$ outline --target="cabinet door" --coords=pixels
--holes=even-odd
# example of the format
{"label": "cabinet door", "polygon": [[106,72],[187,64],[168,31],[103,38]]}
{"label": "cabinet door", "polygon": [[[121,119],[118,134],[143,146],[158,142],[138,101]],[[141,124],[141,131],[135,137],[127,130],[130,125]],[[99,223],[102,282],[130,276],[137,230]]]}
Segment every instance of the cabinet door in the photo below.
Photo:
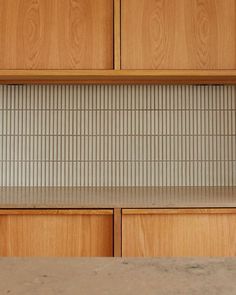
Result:
{"label": "cabinet door", "polygon": [[112,69],[113,65],[113,0],[17,0],[0,0],[0,69]]}
{"label": "cabinet door", "polygon": [[131,210],[123,210],[122,224],[123,228],[122,233],[123,242],[122,247],[122,252],[123,256],[212,256],[236,256],[236,209],[183,209],[171,210],[167,209],[159,210]]}
{"label": "cabinet door", "polygon": [[126,0],[121,0],[122,4],[121,29],[122,29],[121,38],[122,53],[121,55],[122,69],[236,69],[236,0]]}
{"label": "cabinet door", "polygon": [[64,256],[113,256],[113,210],[22,210],[18,211],[14,210],[2,210],[0,213],[0,256]]}

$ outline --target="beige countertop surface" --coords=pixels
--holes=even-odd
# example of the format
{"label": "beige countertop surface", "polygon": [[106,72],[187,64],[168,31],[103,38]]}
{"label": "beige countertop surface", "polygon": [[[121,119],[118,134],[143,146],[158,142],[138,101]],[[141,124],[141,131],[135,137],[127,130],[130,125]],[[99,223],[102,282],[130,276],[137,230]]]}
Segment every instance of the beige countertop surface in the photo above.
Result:
{"label": "beige countertop surface", "polygon": [[90,295],[94,294],[125,295],[189,295],[236,295],[236,258],[175,258],[169,259],[165,258],[145,259],[105,258],[70,258],[58,259],[34,258],[30,259],[14,258],[0,258],[0,295],[19,295]]}
{"label": "beige countertop surface", "polygon": [[236,207],[236,186],[234,187],[79,187],[0,187],[0,208],[187,208],[216,207]]}

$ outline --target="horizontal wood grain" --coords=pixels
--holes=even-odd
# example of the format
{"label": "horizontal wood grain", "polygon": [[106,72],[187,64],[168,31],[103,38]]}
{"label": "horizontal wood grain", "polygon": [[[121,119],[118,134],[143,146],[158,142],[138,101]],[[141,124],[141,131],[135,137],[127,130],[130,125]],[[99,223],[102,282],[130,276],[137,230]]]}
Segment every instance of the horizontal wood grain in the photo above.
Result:
{"label": "horizontal wood grain", "polygon": [[182,214],[236,214],[236,208],[184,208],[180,208],[178,209],[123,209],[122,214],[125,215],[162,215],[171,214],[175,215]]}
{"label": "horizontal wood grain", "polygon": [[121,23],[121,68],[124,69],[228,69],[236,69],[236,4],[235,0],[180,0],[176,1],[170,0],[122,0]]}
{"label": "horizontal wood grain", "polygon": [[56,84],[60,83],[67,84],[94,84],[98,83],[105,84],[130,84],[134,83],[151,84],[223,84],[236,84],[236,70],[91,70],[93,71],[85,70],[0,70],[0,84],[50,84],[54,83]]}
{"label": "horizontal wood grain", "polygon": [[55,0],[1,0],[0,11],[0,69],[113,69],[113,0],[80,0],[76,1],[70,0],[61,1]]}
{"label": "horizontal wood grain", "polygon": [[85,215],[81,210],[77,210],[77,214],[72,214],[69,210],[67,215],[65,210],[60,212],[64,214],[58,214],[59,210],[51,210],[37,212],[21,210],[21,213],[11,210],[0,215],[0,256],[21,256],[25,257],[36,256],[58,256],[62,257],[67,256],[113,256],[113,217],[110,211],[106,212],[104,210],[100,213],[96,210],[87,211]]}
{"label": "horizontal wood grain", "polygon": [[135,257],[164,256],[236,256],[236,210],[217,209],[205,210],[185,210],[179,209],[177,210],[163,210],[153,211],[148,214],[148,211],[138,210],[133,214],[126,210],[123,210],[122,227],[122,236],[123,240],[122,247],[122,255]]}
{"label": "horizontal wood grain", "polygon": [[113,211],[112,210],[104,209],[94,210],[96,209],[91,210],[81,209],[62,209],[64,210],[58,209],[38,209],[11,209],[0,209],[0,215],[48,215],[113,215]]}

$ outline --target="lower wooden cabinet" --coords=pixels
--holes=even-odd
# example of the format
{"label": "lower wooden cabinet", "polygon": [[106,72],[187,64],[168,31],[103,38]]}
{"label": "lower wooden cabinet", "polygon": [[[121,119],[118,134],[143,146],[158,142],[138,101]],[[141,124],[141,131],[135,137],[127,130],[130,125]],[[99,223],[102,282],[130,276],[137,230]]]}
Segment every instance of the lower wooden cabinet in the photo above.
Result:
{"label": "lower wooden cabinet", "polygon": [[104,210],[100,209],[94,210],[11,210],[5,209],[0,211],[0,256],[10,257],[8,256],[38,257],[42,256],[55,257],[90,257],[99,256],[108,257],[121,255],[133,257],[176,256],[236,256],[236,209],[122,209],[122,215],[120,210]]}
{"label": "lower wooden cabinet", "polygon": [[27,257],[32,256],[59,256],[63,257],[68,256],[113,256],[113,210],[0,210],[0,256],[23,256]]}
{"label": "lower wooden cabinet", "polygon": [[236,209],[154,209],[137,210],[133,209],[125,209],[122,215],[122,255],[125,256],[212,256],[236,256]]}

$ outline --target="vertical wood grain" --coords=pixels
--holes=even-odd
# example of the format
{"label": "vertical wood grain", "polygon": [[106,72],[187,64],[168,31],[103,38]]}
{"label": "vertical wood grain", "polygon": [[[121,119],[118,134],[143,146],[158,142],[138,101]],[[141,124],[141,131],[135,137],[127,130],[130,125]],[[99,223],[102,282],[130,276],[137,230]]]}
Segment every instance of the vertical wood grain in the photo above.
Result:
{"label": "vertical wood grain", "polygon": [[119,208],[115,208],[114,211],[114,231],[113,229],[114,235],[114,256],[117,257],[121,257],[122,253],[122,210]]}
{"label": "vertical wood grain", "polygon": [[0,216],[0,256],[63,256],[113,256],[113,218],[112,214],[96,214],[96,212],[87,214],[75,214],[67,213],[58,214],[47,212],[42,214],[26,213],[24,211],[19,214],[6,214]]}
{"label": "vertical wood grain", "polygon": [[67,0],[63,1],[51,0],[1,0],[0,11],[0,34],[1,38],[0,51],[0,69],[113,69],[113,0],[99,0],[95,1],[89,0]]}
{"label": "vertical wood grain", "polygon": [[120,70],[121,68],[121,0],[114,0],[114,69],[116,70]]}
{"label": "vertical wood grain", "polygon": [[144,213],[140,210],[136,210],[133,214],[124,210],[122,216],[122,238],[123,236],[122,253],[123,256],[140,256],[144,257],[151,256],[236,256],[236,211],[233,215],[230,209],[228,215],[226,209],[220,213],[219,209],[214,213],[214,209],[210,210],[213,212],[192,209],[190,213],[185,210],[178,209],[177,213],[163,210],[159,213],[150,213],[151,211]]}
{"label": "vertical wood grain", "polygon": [[233,0],[180,0],[176,1],[168,0],[122,0],[121,24],[122,28],[121,38],[122,50],[121,58],[122,60],[122,69],[236,69],[236,2]]}

